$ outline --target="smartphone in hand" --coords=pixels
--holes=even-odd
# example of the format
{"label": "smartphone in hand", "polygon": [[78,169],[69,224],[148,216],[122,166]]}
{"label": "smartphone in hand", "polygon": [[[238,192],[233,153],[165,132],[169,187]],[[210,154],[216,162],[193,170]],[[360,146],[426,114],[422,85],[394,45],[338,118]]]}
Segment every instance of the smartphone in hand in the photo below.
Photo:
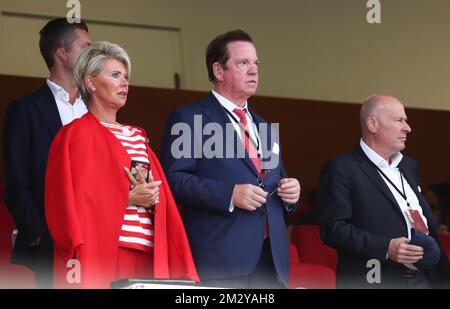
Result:
{"label": "smartphone in hand", "polygon": [[[150,164],[147,162],[145,162],[133,160],[131,162],[131,166],[130,170],[131,174],[135,179],[139,181],[139,178],[138,169],[140,169],[141,173],[144,177],[145,181],[148,182],[150,169]],[[133,185],[132,186],[131,184],[130,189],[132,189]]]}

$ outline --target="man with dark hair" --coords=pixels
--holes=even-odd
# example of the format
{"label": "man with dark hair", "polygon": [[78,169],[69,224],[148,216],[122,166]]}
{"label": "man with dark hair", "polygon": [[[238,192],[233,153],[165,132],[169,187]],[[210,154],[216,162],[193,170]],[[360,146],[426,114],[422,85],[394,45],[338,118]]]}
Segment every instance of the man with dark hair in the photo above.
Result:
{"label": "man with dark hair", "polygon": [[[85,22],[81,20],[79,23],[68,23],[65,18],[58,18],[50,21],[39,31],[40,37],[39,45],[40,51],[49,70],[51,71],[55,63],[54,55],[58,48],[63,48],[66,52],[70,52],[73,47],[78,48],[71,43],[76,41],[80,33],[88,33],[88,28]],[[76,50],[74,54],[78,54]]]}
{"label": "man with dark hair", "polygon": [[253,43],[252,38],[245,32],[241,30],[234,30],[236,31],[231,31],[218,36],[208,45],[206,52],[206,65],[207,67],[209,80],[213,82],[216,80],[213,69],[213,66],[216,61],[219,64],[225,69],[227,68],[227,62],[230,56],[228,49],[228,43],[237,41],[244,42]]}
{"label": "man with dark hair", "polygon": [[42,55],[50,71],[50,76],[40,89],[9,104],[6,112],[3,142],[6,188],[6,204],[15,221],[18,232],[11,259],[13,263],[22,264],[35,271],[37,287],[44,288],[51,287],[52,278],[53,258],[52,240],[49,235],[45,221],[44,208],[44,186],[48,152],[51,143],[58,130],[64,125],[88,112],[81,98],[73,74],[73,70],[76,59],[81,49],[91,43],[86,24],[82,21],[78,23],[68,23],[64,17],[49,21],[40,32],[40,40],[39,44]]}
{"label": "man with dark hair", "polygon": [[[179,108],[170,115],[166,126],[162,147],[162,162],[176,201],[183,207],[182,214],[194,258],[202,283],[209,286],[240,288],[277,288],[286,287],[288,283],[289,259],[288,240],[284,220],[284,213],[294,209],[300,195],[300,186],[298,180],[286,177],[281,160],[276,130],[267,124],[265,120],[250,109],[247,100],[255,93],[259,78],[258,69],[259,61],[251,37],[243,31],[237,29],[218,36],[208,45],[206,57],[209,79],[214,83],[214,90],[200,102]],[[224,132],[212,148],[208,138],[204,138],[201,134],[212,129]],[[188,142],[178,149],[178,139],[182,138],[174,135],[178,128],[188,128]],[[198,149],[203,152],[199,156]]]}

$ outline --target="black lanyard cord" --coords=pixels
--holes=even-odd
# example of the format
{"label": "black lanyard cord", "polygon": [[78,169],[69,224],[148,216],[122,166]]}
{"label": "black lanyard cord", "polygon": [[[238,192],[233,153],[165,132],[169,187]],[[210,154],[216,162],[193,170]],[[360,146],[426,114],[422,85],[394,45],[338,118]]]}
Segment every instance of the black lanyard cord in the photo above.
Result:
{"label": "black lanyard cord", "polygon": [[[257,150],[259,153],[259,148],[260,144],[259,139],[255,133],[256,141],[256,143],[250,135],[249,133],[238,119],[228,110],[224,107],[223,107],[226,112],[232,119],[240,128],[241,130],[253,145]],[[252,124],[254,124],[253,122],[252,120]]]}
{"label": "black lanyard cord", "polygon": [[407,197],[405,192],[403,178],[402,173],[399,169],[402,187],[402,191],[400,191],[400,190],[391,180],[379,167],[374,164],[379,173],[393,186],[396,191],[400,194],[407,204],[408,207],[411,207],[410,203],[408,202]]}

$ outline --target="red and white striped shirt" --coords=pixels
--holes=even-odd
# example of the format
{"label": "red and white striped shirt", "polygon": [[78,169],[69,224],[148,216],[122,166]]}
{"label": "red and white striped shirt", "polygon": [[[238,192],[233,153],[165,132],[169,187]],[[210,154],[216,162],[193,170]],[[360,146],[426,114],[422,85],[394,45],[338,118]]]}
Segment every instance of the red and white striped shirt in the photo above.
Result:
{"label": "red and white striped shirt", "polygon": [[[154,246],[153,241],[154,241],[153,234],[154,232],[152,216],[144,207],[133,205],[128,205],[125,211],[124,220],[122,224],[119,240],[119,246],[129,248],[150,252]],[[134,160],[149,163],[149,160],[146,148],[146,141],[144,133],[136,127],[110,124],[101,122],[101,123],[116,136],[130,156],[131,160]]]}

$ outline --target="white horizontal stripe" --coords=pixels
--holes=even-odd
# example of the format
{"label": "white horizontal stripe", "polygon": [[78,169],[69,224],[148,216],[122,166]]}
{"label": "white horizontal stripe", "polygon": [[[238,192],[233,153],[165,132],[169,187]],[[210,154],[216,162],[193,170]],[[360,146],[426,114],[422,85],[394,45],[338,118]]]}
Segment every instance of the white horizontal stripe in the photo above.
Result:
{"label": "white horizontal stripe", "polygon": [[132,232],[142,233],[142,234],[150,236],[153,235],[153,231],[148,229],[145,229],[140,226],[136,226],[128,225],[123,224],[122,226],[122,230]]}
{"label": "white horizontal stripe", "polygon": [[129,128],[126,128],[125,131],[121,128],[117,129],[118,128],[110,128],[110,131],[112,131],[114,135],[119,136],[129,136],[136,135],[136,129],[132,128],[134,129],[129,130]]}
{"label": "white horizontal stripe", "polygon": [[135,156],[131,156],[131,159],[137,161],[146,162],[144,163],[149,163],[149,161],[147,157],[141,157]]}
{"label": "white horizontal stripe", "polygon": [[145,213],[148,211],[143,207],[137,207],[137,212],[140,213]]}
{"label": "white horizontal stripe", "polygon": [[133,205],[132,206],[131,204],[126,207],[127,210],[134,210],[138,212],[139,213],[146,213],[146,209],[144,207]]}
{"label": "white horizontal stripe", "polygon": [[110,129],[121,130],[123,130],[121,129],[125,127],[126,126],[113,124],[101,122],[102,124],[103,125],[108,128]]}
{"label": "white horizontal stripe", "polygon": [[145,141],[146,141],[144,137],[140,135],[130,136],[128,136],[116,135],[117,138],[121,140],[134,142],[137,141],[141,141],[145,143]]}
{"label": "white horizontal stripe", "polygon": [[127,152],[130,154],[139,154],[145,156],[147,155],[146,151],[136,150],[131,149],[127,149]]}
{"label": "white horizontal stripe", "polygon": [[137,215],[124,215],[124,220],[128,221],[132,221],[139,222],[142,224],[152,224],[152,220],[151,222],[150,218],[142,218]]}
{"label": "white horizontal stripe", "polygon": [[146,209],[143,207],[130,204],[125,208],[128,210],[135,210],[139,213],[146,213]]}
{"label": "white horizontal stripe", "polygon": [[119,124],[120,125],[116,124],[109,123],[103,122],[101,122],[103,125],[109,128],[121,129],[125,127],[127,127],[127,126]]}
{"label": "white horizontal stripe", "polygon": [[132,237],[120,236],[119,239],[119,241],[131,243],[136,243],[151,247],[153,247],[153,243],[154,242],[150,241],[140,238],[136,237]]}
{"label": "white horizontal stripe", "polygon": [[125,147],[130,147],[136,149],[146,149],[146,148],[145,144],[139,143],[141,144],[132,144],[125,142],[121,142],[121,144]]}

